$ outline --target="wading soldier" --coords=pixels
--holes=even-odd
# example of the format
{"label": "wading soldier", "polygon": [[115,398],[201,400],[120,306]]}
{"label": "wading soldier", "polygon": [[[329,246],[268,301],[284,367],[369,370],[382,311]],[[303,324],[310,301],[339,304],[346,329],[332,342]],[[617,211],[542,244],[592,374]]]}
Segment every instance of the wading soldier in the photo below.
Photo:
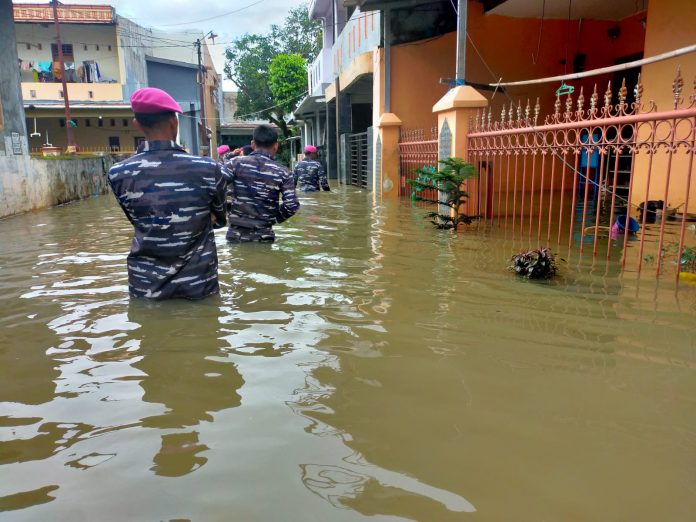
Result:
{"label": "wading soldier", "polygon": [[313,192],[322,190],[330,192],[330,189],[325,171],[322,165],[317,159],[317,147],[310,145],[304,147],[305,158],[297,163],[294,168],[294,176],[297,187],[300,191],[307,192]]}
{"label": "wading soldier", "polygon": [[213,228],[225,226],[224,197],[228,173],[223,165],[211,159],[190,155],[175,142],[178,131],[177,113],[183,113],[178,103],[164,91],[152,87],[136,91],[131,97],[131,106],[135,114],[134,126],[146,136],[134,156],[115,165],[109,170],[108,181],[118,202],[134,228],[134,235],[127,261],[130,295],[155,299],[181,298],[198,299],[219,292],[216,251]]}
{"label": "wading soldier", "polygon": [[267,125],[260,125],[254,130],[252,143],[253,151],[249,156],[240,156],[227,163],[231,176],[228,186],[230,202],[228,217],[229,228],[226,237],[229,242],[272,242],[275,238],[272,226],[277,223],[281,223],[295,214],[299,207],[292,173],[273,159],[278,149],[278,136],[276,130]]}

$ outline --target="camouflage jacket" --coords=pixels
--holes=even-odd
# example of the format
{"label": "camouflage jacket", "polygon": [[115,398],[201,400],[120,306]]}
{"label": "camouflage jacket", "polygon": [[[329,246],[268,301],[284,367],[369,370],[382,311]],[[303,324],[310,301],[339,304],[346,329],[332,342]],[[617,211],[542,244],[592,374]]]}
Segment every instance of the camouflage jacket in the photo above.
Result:
{"label": "camouflage jacket", "polygon": [[299,190],[306,192],[318,191],[322,189],[326,191],[330,190],[327,178],[326,173],[321,163],[315,160],[305,159],[296,164],[294,168],[294,174],[295,182]]}
{"label": "camouflage jacket", "polygon": [[151,141],[142,143],[135,155],[114,165],[109,171],[108,181],[118,202],[134,228],[134,236],[127,262],[130,294],[134,296],[157,299],[182,298],[197,299],[219,292],[217,273],[217,257],[211,213],[216,217],[216,227],[225,226],[224,199],[228,174],[225,167],[211,159],[190,155],[172,141]]}
{"label": "camouflage jacket", "polygon": [[[226,164],[230,174],[227,192],[229,197],[228,223],[232,226],[254,229],[270,229],[274,223],[281,223],[296,213],[299,208],[299,204],[295,191],[295,186],[292,174],[284,167],[275,162],[267,153],[255,150],[251,155],[235,158]],[[283,202],[278,202],[281,197]]]}

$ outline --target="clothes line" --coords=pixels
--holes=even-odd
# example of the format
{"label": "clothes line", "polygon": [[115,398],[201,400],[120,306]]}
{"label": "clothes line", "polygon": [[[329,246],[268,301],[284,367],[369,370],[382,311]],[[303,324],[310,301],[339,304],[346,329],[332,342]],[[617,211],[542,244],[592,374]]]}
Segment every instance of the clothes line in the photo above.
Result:
{"label": "clothes line", "polygon": [[577,79],[605,74],[629,69],[669,59],[687,54],[696,51],[696,44],[688,46],[664,53],[655,56],[621,64],[606,67],[583,72],[530,80],[515,81],[511,82],[489,83],[488,85],[495,88],[517,86],[546,83]]}

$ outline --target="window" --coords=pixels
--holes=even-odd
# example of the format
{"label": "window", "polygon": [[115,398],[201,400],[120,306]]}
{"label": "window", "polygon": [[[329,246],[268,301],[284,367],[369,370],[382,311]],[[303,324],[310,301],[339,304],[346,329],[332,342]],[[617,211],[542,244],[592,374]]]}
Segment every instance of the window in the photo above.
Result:
{"label": "window", "polygon": [[[64,61],[74,61],[73,48],[72,44],[62,44],[62,49],[63,57]],[[56,44],[51,44],[52,61],[59,61],[58,48]]]}
{"label": "window", "polygon": [[122,123],[124,127],[128,127],[128,119],[123,118]]}
{"label": "window", "polygon": [[60,98],[64,98],[64,91],[60,90],[59,91],[59,96]]}
{"label": "window", "polygon": [[30,90],[30,95],[32,98],[36,98],[37,94],[36,95],[36,90]]}
{"label": "window", "polygon": [[140,136],[136,136],[135,138],[134,136],[134,145],[136,150],[138,149],[139,145],[145,141],[145,138]]}
{"label": "window", "polygon": [[37,45],[37,49],[40,50],[42,50],[42,43],[38,43]]}
{"label": "window", "polygon": [[110,119],[110,125],[113,127],[117,126],[116,125],[116,120],[114,119]]}
{"label": "window", "polygon": [[94,97],[94,95],[93,91],[88,91],[88,96],[90,99]]}
{"label": "window", "polygon": [[103,121],[102,117],[99,117],[98,122],[98,127],[103,127]]}
{"label": "window", "polygon": [[109,147],[111,151],[120,151],[120,137],[116,136],[110,136],[108,139]]}
{"label": "window", "polygon": [[91,127],[91,120],[89,119],[85,119],[85,126],[87,127]]}
{"label": "window", "polygon": [[60,127],[65,127],[65,119],[59,119],[59,123]]}
{"label": "window", "polygon": [[100,47],[98,44],[95,46],[97,51],[101,50],[100,49]]}
{"label": "window", "polygon": [[108,45],[108,51],[112,51],[112,46],[110,45]]}
{"label": "window", "polygon": [[29,50],[31,49],[31,45],[30,43],[26,43],[26,49]]}
{"label": "window", "polygon": [[83,49],[85,52],[86,50],[87,52],[88,48],[87,44],[84,44]]}

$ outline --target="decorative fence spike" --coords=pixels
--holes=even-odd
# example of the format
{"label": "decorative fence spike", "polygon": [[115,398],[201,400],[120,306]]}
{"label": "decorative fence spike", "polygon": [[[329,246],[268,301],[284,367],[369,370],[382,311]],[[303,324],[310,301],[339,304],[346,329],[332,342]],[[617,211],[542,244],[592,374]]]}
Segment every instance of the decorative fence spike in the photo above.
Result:
{"label": "decorative fence spike", "polygon": [[639,72],[636,85],[634,89],[635,100],[635,104],[634,109],[637,112],[640,108],[642,100],[643,91],[643,87],[641,78],[641,74]]}
{"label": "decorative fence spike", "polygon": [[597,85],[595,82],[593,92],[590,99],[590,115],[593,116],[596,114],[597,108],[598,96],[597,89]]}
{"label": "decorative fence spike", "polygon": [[556,99],[554,105],[554,119],[557,120],[560,116],[560,110],[561,106],[560,97],[556,94]]}
{"label": "decorative fence spike", "polygon": [[618,98],[619,102],[618,105],[618,109],[619,113],[624,113],[626,106],[627,90],[625,77],[624,77],[620,88],[618,92]]}
{"label": "decorative fence spike", "polygon": [[536,103],[534,109],[534,125],[536,126],[538,118],[540,112],[540,108],[539,97],[536,98]]}
{"label": "decorative fence spike", "polygon": [[[505,105],[503,102],[501,114],[501,119],[500,121],[501,125],[505,123],[506,112]],[[696,84],[696,78],[695,80],[695,86]],[[696,92],[696,89],[695,90]]]}
{"label": "decorative fence spike", "polygon": [[580,116],[583,112],[584,98],[584,91],[582,86],[581,85],[580,93],[578,97],[577,102],[578,113]]}
{"label": "decorative fence spike", "polygon": [[611,79],[608,83],[607,88],[604,95],[604,112],[607,113],[610,111],[612,97],[611,84]]}
{"label": "decorative fence spike", "polygon": [[677,70],[676,76],[673,82],[673,96],[674,100],[673,107],[675,110],[679,107],[681,100],[681,93],[683,89],[683,84],[684,84],[681,72],[681,66],[679,66]]}
{"label": "decorative fence spike", "polygon": [[518,98],[518,101],[516,111],[517,120],[518,122],[521,120],[522,110],[521,102]]}
{"label": "decorative fence spike", "polygon": [[530,102],[529,98],[528,97],[527,102],[524,112],[525,116],[525,123],[528,124],[531,111]]}

